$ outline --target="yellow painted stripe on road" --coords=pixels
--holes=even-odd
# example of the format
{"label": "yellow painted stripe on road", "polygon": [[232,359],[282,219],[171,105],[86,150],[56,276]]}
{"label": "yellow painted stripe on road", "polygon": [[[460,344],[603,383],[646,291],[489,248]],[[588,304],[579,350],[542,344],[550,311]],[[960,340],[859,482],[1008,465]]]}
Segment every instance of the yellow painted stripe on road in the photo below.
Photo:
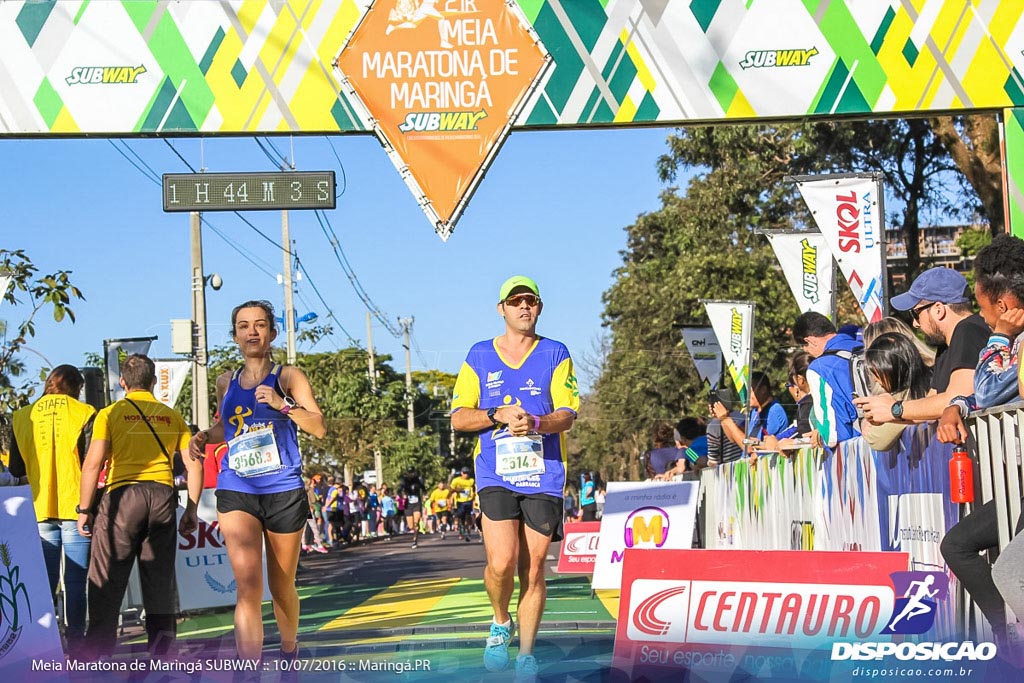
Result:
{"label": "yellow painted stripe on road", "polygon": [[430,580],[403,580],[377,594],[321,627],[320,631],[344,629],[384,628],[407,627],[419,624],[436,605],[460,579],[451,578]]}
{"label": "yellow painted stripe on road", "polygon": [[619,611],[620,591],[615,590],[600,589],[595,591],[596,595],[614,619],[618,618]]}

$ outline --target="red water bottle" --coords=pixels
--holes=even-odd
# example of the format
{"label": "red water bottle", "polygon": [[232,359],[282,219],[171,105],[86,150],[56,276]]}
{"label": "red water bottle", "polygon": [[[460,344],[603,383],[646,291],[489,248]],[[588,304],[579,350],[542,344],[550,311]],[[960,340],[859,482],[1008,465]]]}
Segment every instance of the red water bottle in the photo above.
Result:
{"label": "red water bottle", "polygon": [[950,491],[951,501],[955,503],[970,503],[974,501],[973,478],[973,462],[965,449],[961,444],[954,448],[949,462],[950,482]]}

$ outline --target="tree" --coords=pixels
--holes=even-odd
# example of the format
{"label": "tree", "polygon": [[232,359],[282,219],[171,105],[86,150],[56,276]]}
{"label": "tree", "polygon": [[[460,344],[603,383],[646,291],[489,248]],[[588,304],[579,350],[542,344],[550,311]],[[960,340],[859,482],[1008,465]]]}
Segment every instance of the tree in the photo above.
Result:
{"label": "tree", "polygon": [[1003,175],[999,126],[996,114],[971,114],[964,116],[939,116],[930,120],[931,127],[950,155],[965,180],[973,189],[979,200],[977,211],[987,220],[991,234],[995,236],[1005,231],[1004,210]]}
{"label": "tree", "polygon": [[[24,375],[25,365],[18,355],[25,349],[29,339],[35,336],[36,315],[48,308],[57,323],[66,319],[74,323],[75,315],[70,305],[73,299],[84,300],[82,293],[70,280],[71,271],[62,270],[39,276],[38,269],[23,250],[0,250],[0,274],[10,276],[10,284],[0,300],[12,306],[26,306],[20,311],[27,312],[21,322],[13,326],[4,321],[0,321],[0,336],[4,340],[0,350],[0,414],[6,414],[28,403],[35,392],[34,380],[18,380]],[[44,368],[40,374],[39,380],[43,379],[50,368]]]}
{"label": "tree", "polygon": [[[674,181],[682,170],[690,174],[683,196],[673,187],[663,193],[661,209],[640,216],[628,229],[622,267],[615,271],[615,282],[604,295],[604,325],[611,331],[599,376],[590,395],[582,401],[580,426],[572,433],[583,469],[603,470],[606,478],[638,478],[640,453],[651,445],[649,434],[655,421],[674,421],[685,414],[706,416],[706,394],[681,343],[680,327],[708,324],[701,298],[751,300],[756,302],[753,368],[769,372],[778,399],[788,401],[781,388],[792,343],[789,327],[799,312],[768,244],[755,230],[813,228],[813,222],[788,175],[808,175],[839,171],[872,171],[884,174],[894,210],[909,244],[916,244],[921,216],[952,211],[962,189],[950,158],[926,122],[887,121],[682,128],[668,140],[669,150],[657,163],[662,180]],[[839,322],[865,320],[846,288],[841,288]]]}

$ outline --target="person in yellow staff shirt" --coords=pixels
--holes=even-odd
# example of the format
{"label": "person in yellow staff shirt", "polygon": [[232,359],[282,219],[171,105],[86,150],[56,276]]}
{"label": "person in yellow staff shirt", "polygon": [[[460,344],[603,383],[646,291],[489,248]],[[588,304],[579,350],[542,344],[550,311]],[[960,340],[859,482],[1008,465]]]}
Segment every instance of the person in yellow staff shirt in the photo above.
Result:
{"label": "person in yellow staff shirt", "polygon": [[455,516],[460,538],[470,543],[470,534],[473,524],[473,504],[475,497],[475,482],[468,467],[463,467],[459,476],[454,478],[451,483],[451,487],[455,505]]}
{"label": "person in yellow staff shirt", "polygon": [[[149,652],[158,655],[166,655],[176,636],[176,602],[175,559],[178,533],[189,534],[197,528],[197,506],[203,487],[204,467],[200,459],[183,458],[187,473],[188,503],[180,521],[176,525],[177,497],[173,483],[173,452],[187,452],[191,433],[181,414],[157,401],[152,392],[156,379],[154,362],[143,354],[132,354],[122,363],[120,383],[126,392],[125,397],[100,411],[94,422],[93,439],[82,467],[77,526],[80,534],[93,539],[88,578],[89,627],[85,639],[86,655],[92,659],[110,655],[114,649],[120,609],[133,565],[138,557]],[[107,484],[97,506],[97,479],[105,461],[107,465]]]}
{"label": "person in yellow staff shirt", "polygon": [[432,491],[428,499],[429,505],[430,518],[432,525],[431,533],[435,533],[439,530],[441,534],[441,538],[444,539],[446,530],[450,528],[451,524],[451,491],[447,488],[447,484],[444,480],[437,482],[437,487]]}

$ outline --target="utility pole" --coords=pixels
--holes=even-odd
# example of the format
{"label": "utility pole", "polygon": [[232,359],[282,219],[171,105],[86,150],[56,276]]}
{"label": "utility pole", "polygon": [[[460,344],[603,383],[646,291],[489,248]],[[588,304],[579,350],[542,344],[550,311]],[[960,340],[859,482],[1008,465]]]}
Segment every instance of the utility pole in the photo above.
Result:
{"label": "utility pole", "polygon": [[193,361],[193,382],[192,413],[194,422],[201,430],[209,428],[210,422],[208,387],[205,282],[203,267],[201,226],[201,213],[191,211],[190,216],[191,248],[192,313],[194,326]]}
{"label": "utility pole", "polygon": [[295,317],[293,301],[292,264],[292,259],[289,224],[289,214],[288,210],[282,210],[282,236],[284,267],[283,281],[284,291],[284,311],[283,315],[286,335],[287,364],[294,364],[296,359],[296,352]]}
{"label": "utility pole", "polygon": [[[377,393],[377,382],[375,368],[374,350],[372,336],[371,314],[368,310],[366,314],[368,357],[369,371],[370,375],[371,389],[375,397]],[[374,447],[374,464],[377,482],[378,487],[383,482],[382,463],[382,457],[379,448]]]}
{"label": "utility pole", "polygon": [[414,404],[412,387],[411,366],[410,339],[411,329],[414,321],[414,317],[399,318],[399,323],[403,326],[406,369],[406,386],[407,408],[407,427],[409,433],[413,433],[415,428],[414,419]]}

